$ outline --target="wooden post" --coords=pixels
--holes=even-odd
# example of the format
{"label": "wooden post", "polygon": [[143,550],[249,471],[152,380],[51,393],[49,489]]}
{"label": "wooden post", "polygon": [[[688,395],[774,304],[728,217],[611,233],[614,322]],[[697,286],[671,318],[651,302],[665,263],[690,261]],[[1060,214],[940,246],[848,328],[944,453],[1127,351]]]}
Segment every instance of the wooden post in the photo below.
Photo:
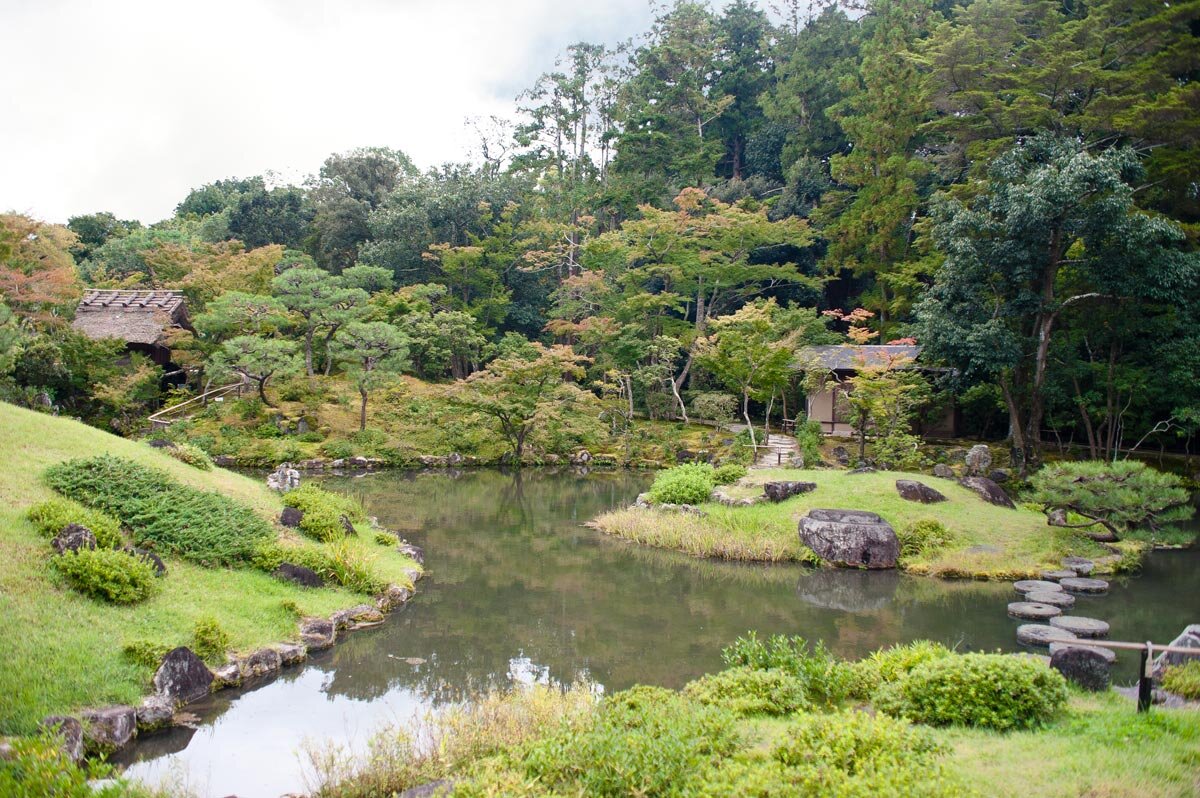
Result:
{"label": "wooden post", "polygon": [[1148,641],[1142,651],[1138,686],[1137,709],[1139,713],[1148,711],[1152,704],[1152,670],[1153,666],[1151,649],[1153,645]]}

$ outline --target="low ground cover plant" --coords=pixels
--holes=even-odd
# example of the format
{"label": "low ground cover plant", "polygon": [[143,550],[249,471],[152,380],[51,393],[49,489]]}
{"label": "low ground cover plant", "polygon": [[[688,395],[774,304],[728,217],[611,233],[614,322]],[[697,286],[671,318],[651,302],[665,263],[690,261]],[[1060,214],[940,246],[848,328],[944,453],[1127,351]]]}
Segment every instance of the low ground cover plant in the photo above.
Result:
{"label": "low ground cover plant", "polygon": [[88,528],[96,538],[97,545],[103,548],[116,548],[122,545],[120,522],[108,513],[93,509],[66,498],[54,498],[34,505],[27,510],[27,517],[39,532],[46,537],[51,538],[57,535],[68,525],[73,523]]}
{"label": "low ground cover plant", "polygon": [[1200,700],[1200,659],[1193,659],[1185,664],[1168,667],[1163,674],[1162,685],[1164,689],[1190,700]]}
{"label": "low ground cover plant", "polygon": [[803,682],[793,674],[777,669],[760,670],[747,667],[738,667],[707,675],[688,684],[684,689],[684,694],[703,704],[720,707],[742,716],[765,715],[777,716],[790,714],[809,706]]}
{"label": "low ground cover plant", "polygon": [[930,725],[954,725],[984,727],[1001,731],[1033,727],[1048,720],[1065,705],[1068,696],[1066,682],[1060,673],[1033,659],[1009,655],[973,653],[933,659],[918,666],[897,681],[885,684],[872,695],[875,706],[887,714]]}
{"label": "low ground cover plant", "polygon": [[90,597],[119,604],[130,604],[139,602],[149,597],[156,590],[154,568],[146,561],[122,551],[110,549],[82,549],[69,551],[53,559],[54,567],[72,588]]}
{"label": "low ground cover plant", "polygon": [[164,472],[124,459],[105,455],[93,458],[70,460],[51,467],[44,475],[48,484],[63,495],[117,517],[131,529],[137,545],[178,556],[207,566],[238,565],[248,561],[257,543],[274,538],[276,533],[269,524],[248,507],[217,493],[199,490],[179,483]]}
{"label": "low ground cover plant", "polygon": [[209,455],[202,449],[187,443],[178,443],[173,447],[165,449],[167,454],[180,461],[204,471],[211,471],[214,466],[213,462]]}
{"label": "low ground cover plant", "polygon": [[711,465],[698,463],[688,463],[670,468],[658,473],[649,491],[651,499],[656,503],[677,504],[698,504],[707,501],[715,485],[714,478],[714,470]]}

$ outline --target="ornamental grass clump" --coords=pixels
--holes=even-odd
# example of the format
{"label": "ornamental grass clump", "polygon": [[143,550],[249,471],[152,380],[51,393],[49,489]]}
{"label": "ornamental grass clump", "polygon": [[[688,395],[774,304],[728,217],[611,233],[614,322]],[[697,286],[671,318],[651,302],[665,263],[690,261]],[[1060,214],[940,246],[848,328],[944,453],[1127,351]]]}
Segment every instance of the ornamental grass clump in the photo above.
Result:
{"label": "ornamental grass clump", "polygon": [[163,553],[173,554],[203,565],[214,566],[238,565],[247,562],[258,543],[276,537],[273,527],[250,508],[218,493],[200,490],[181,484],[164,472],[124,459],[106,455],[92,458],[72,460],[57,464],[46,471],[45,481],[59,493],[116,517],[131,529],[137,545]]}
{"label": "ornamental grass clump", "polygon": [[118,548],[123,544],[119,521],[107,513],[87,507],[77,502],[66,498],[56,497],[32,506],[27,511],[26,516],[42,536],[51,538],[57,535],[70,523],[85,527],[91,531],[95,537],[98,546],[104,548]]}
{"label": "ornamental grass clump", "polygon": [[658,473],[649,491],[650,497],[655,503],[670,504],[684,504],[693,505],[702,503],[708,500],[715,486],[714,477],[714,470],[710,464],[690,463],[670,468]]}
{"label": "ornamental grass clump", "polygon": [[197,620],[194,626],[192,651],[205,662],[212,664],[222,663],[230,646],[230,636],[215,618],[210,616],[206,616]]}
{"label": "ornamental grass clump", "polygon": [[954,535],[940,522],[934,519],[919,519],[900,528],[897,534],[900,545],[900,556],[902,560],[917,556],[934,554],[952,544],[955,540]]}
{"label": "ornamental grass clump", "polygon": [[791,714],[809,706],[803,682],[794,675],[778,669],[760,670],[747,667],[738,667],[705,676],[688,684],[684,689],[684,694],[700,703],[723,708],[741,716],[765,715],[778,716]]}
{"label": "ornamental grass clump", "polygon": [[55,568],[72,588],[90,597],[118,604],[133,604],[148,598],[156,589],[154,568],[146,561],[122,551],[110,549],[81,549],[69,551],[57,557],[52,561]]}
{"label": "ornamental grass clump", "polygon": [[1200,700],[1200,659],[1193,659],[1185,664],[1167,667],[1163,675],[1162,685],[1165,690],[1191,700]]}
{"label": "ornamental grass clump", "polygon": [[748,469],[743,465],[732,463],[728,463],[717,467],[713,471],[713,480],[716,485],[730,485],[748,475]]}
{"label": "ornamental grass clump", "polygon": [[386,581],[377,575],[372,566],[373,559],[344,539],[336,542],[322,545],[307,543],[295,545],[275,541],[262,543],[256,549],[252,558],[253,566],[268,573],[273,571],[285,562],[309,568],[319,574],[325,581],[335,583],[355,592],[372,595],[383,591],[387,586]]}
{"label": "ornamental grass clump", "polygon": [[897,681],[882,685],[872,698],[876,708],[889,715],[931,725],[956,725],[989,728],[1001,731],[1034,727],[1048,720],[1065,705],[1068,695],[1066,681],[1060,673],[1033,659],[1011,655],[974,653],[941,658],[922,664]]}
{"label": "ornamental grass clump", "polygon": [[838,703],[849,695],[854,685],[855,676],[851,666],[835,657],[821,642],[810,643],[800,636],[775,635],[761,641],[753,630],[723,650],[722,657],[727,666],[768,670],[777,669],[796,677],[802,684],[806,695],[811,701],[829,705]]}

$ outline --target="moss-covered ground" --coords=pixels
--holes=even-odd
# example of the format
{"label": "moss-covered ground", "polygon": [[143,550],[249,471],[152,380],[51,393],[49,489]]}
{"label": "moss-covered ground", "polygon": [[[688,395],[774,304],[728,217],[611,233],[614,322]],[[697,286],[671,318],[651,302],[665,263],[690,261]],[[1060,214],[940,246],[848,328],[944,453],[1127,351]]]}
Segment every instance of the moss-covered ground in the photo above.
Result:
{"label": "moss-covered ground", "polygon": [[[281,501],[258,480],[218,468],[205,473],[142,443],[117,437],[70,419],[54,418],[0,402],[0,588],[0,617],[5,625],[0,637],[0,734],[30,734],[44,716],[113,703],[135,703],[148,689],[152,668],[132,662],[121,652],[124,644],[142,639],[169,646],[189,644],[198,618],[213,617],[229,634],[233,650],[244,651],[298,637],[297,614],[322,615],[363,602],[367,597],[339,588],[303,589],[252,569],[208,569],[167,557],[168,576],[159,581],[161,589],[146,602],[130,606],[114,606],[81,596],[63,585],[50,566],[50,546],[24,517],[27,507],[54,495],[39,477],[48,466],[64,460],[107,453],[152,466],[193,487],[215,491],[245,503],[269,519],[277,518]],[[406,583],[405,570],[416,564],[363,534],[347,540],[369,559],[378,575],[390,582]]]}
{"label": "moss-covered ground", "polygon": [[[702,515],[650,509],[629,508],[606,513],[595,520],[594,525],[603,531],[641,544],[679,550],[696,556],[735,560],[778,562],[815,561],[815,557],[798,538],[798,520],[813,508],[857,509],[875,512],[899,531],[917,521],[931,519],[940,522],[951,535],[951,543],[905,558],[903,567],[913,573],[945,577],[1022,578],[1036,575],[1042,569],[1057,567],[1062,557],[1070,554],[1098,557],[1111,553],[1074,531],[1048,526],[1044,514],[1028,508],[1009,509],[986,503],[975,493],[953,481],[916,473],[883,471],[857,474],[845,470],[755,469],[737,483],[722,490],[735,498],[761,495],[763,482],[783,480],[816,482],[817,489],[779,503],[761,503],[745,507],[730,507],[714,503],[701,504]],[[948,501],[925,505],[900,498],[894,484],[898,479],[919,480],[942,492]]]}

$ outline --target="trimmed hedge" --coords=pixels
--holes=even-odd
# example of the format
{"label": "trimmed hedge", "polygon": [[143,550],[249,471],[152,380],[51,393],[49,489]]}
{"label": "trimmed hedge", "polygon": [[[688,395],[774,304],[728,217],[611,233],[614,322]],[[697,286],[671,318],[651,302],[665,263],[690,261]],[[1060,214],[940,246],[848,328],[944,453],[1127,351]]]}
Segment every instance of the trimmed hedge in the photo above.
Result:
{"label": "trimmed hedge", "polygon": [[155,590],[155,573],[152,565],[140,558],[118,550],[97,548],[69,551],[53,559],[53,565],[72,588],[93,598],[120,604],[133,604],[148,598]]}
{"label": "trimmed hedge", "polygon": [[119,548],[123,543],[120,530],[120,522],[109,514],[87,507],[80,503],[66,498],[53,498],[30,507],[25,515],[34,525],[38,532],[49,539],[56,536],[68,525],[73,523],[88,528],[95,536],[98,546],[104,548]]}
{"label": "trimmed hedge", "polygon": [[274,538],[276,534],[271,525],[248,507],[219,494],[200,490],[181,484],[165,473],[129,460],[105,455],[98,457],[66,461],[48,469],[44,478],[51,487],[68,497],[116,516],[132,530],[136,544],[163,553],[169,553],[208,566],[236,565],[248,562],[258,544]]}

